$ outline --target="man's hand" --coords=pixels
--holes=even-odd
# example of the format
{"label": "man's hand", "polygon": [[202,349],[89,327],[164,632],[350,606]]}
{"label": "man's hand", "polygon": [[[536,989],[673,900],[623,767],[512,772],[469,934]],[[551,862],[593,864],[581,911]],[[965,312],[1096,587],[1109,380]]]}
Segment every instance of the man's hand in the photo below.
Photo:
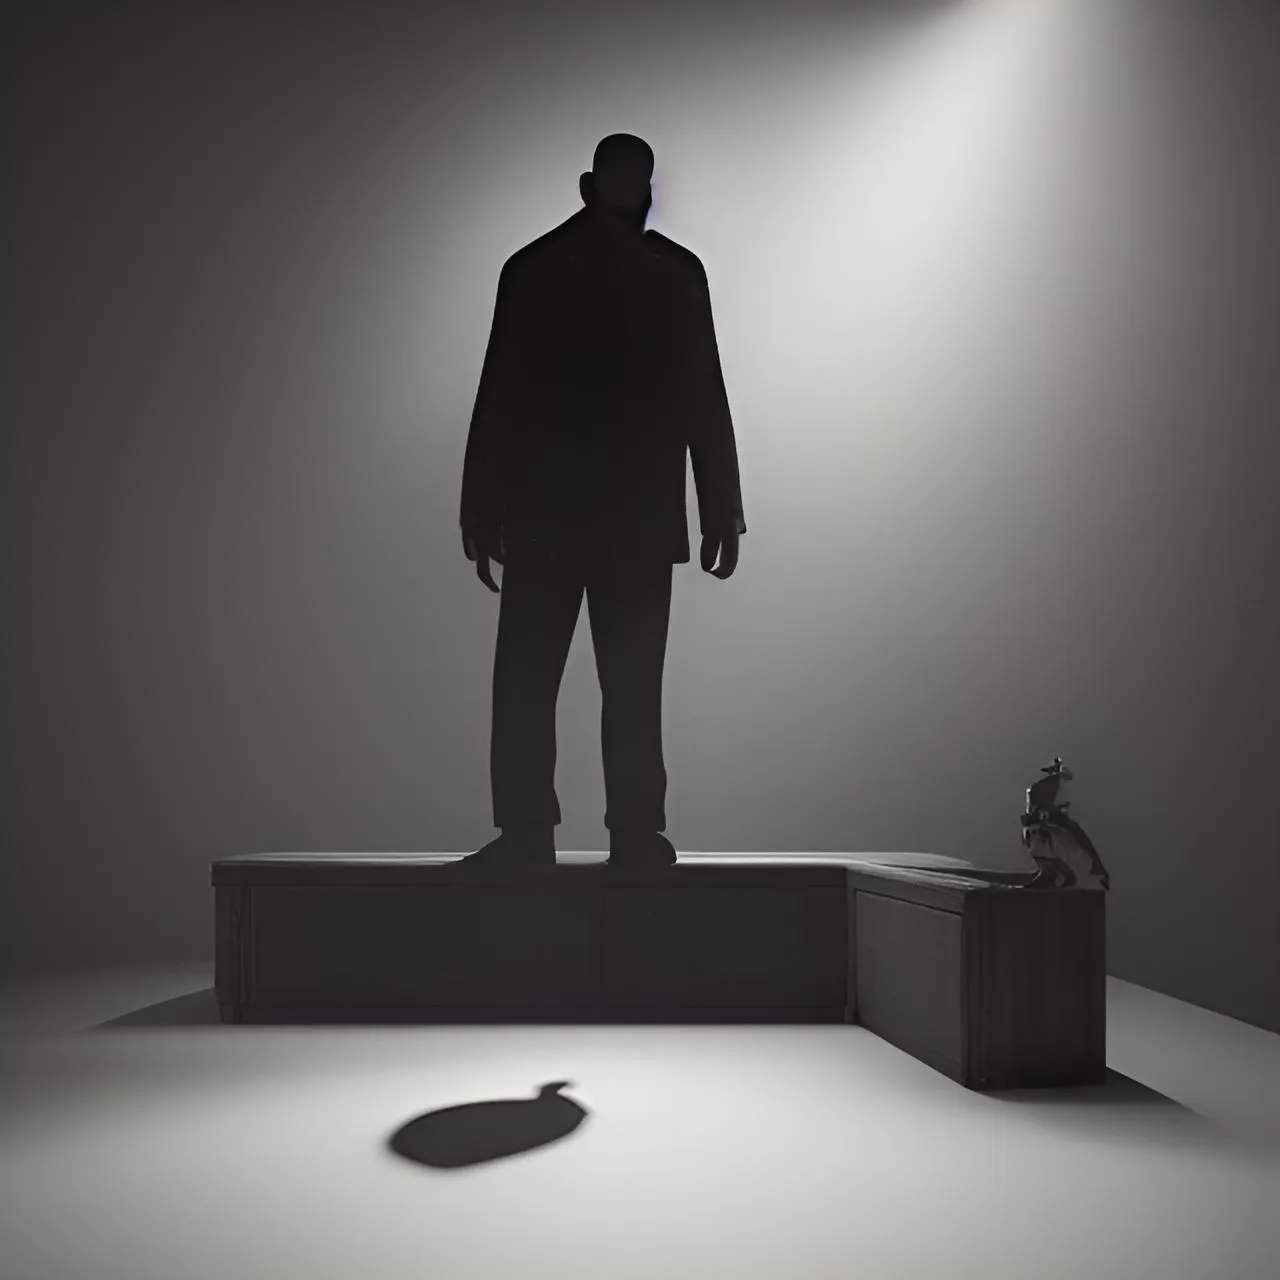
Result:
{"label": "man's hand", "polygon": [[[700,560],[702,569],[721,579],[728,579],[735,570],[739,552],[739,533],[732,532],[721,535],[704,535],[701,543]],[[719,555],[719,565],[713,568]]]}
{"label": "man's hand", "polygon": [[476,561],[477,567],[477,575],[487,588],[494,593],[500,592],[500,588],[493,578],[489,563],[491,559],[500,565],[505,563],[505,548],[500,531],[487,528],[463,529],[463,547],[468,560]]}

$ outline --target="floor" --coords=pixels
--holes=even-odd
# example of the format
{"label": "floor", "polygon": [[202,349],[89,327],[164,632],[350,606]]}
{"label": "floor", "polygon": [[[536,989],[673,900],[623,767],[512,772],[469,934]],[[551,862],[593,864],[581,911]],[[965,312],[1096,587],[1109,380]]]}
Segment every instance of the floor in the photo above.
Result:
{"label": "floor", "polygon": [[[1098,1088],[985,1095],[969,1092],[858,1027],[226,1027],[216,1024],[208,965],[23,981],[2,990],[0,1272],[9,1280],[289,1280],[370,1280],[547,1277],[601,1280],[913,1278],[1227,1280],[1271,1276],[1280,1247],[1280,1037],[1114,979],[1109,981],[1109,1085]],[[388,1147],[389,1136],[409,1118],[455,1104],[534,1095],[540,1084],[561,1079],[589,1115],[569,1136],[531,1151],[463,1169],[439,1169],[408,1161]]]}

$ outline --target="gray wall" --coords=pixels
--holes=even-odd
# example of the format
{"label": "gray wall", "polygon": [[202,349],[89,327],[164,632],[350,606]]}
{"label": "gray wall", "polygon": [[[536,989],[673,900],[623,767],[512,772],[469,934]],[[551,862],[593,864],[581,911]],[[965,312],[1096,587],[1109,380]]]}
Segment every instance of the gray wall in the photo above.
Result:
{"label": "gray wall", "polygon": [[[488,719],[496,606],[461,553],[456,523],[463,445],[502,259],[577,208],[576,179],[604,132],[640,132],[657,150],[654,226],[698,251],[707,265],[740,449],[748,533],[732,580],[678,570],[665,685],[670,835],[683,850],[924,850],[1015,866],[1022,790],[1056,751],[1078,770],[1074,808],[1111,866],[1110,969],[1121,976],[1280,1030],[1277,969],[1277,412],[1276,7],[1046,0],[1004,3],[716,5],[352,4],[31,5],[9,43],[19,101],[12,269],[18,307],[4,473],[7,566],[5,942],[16,970],[210,955],[209,859],[254,850],[467,850],[490,838]],[[584,617],[560,702],[561,849],[605,847],[597,690]]]}

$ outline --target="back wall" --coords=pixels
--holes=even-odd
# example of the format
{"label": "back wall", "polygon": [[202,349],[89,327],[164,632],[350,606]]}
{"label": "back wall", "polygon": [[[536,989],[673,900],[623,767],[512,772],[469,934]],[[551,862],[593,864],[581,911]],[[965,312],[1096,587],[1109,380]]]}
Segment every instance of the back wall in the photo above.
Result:
{"label": "back wall", "polygon": [[[461,553],[457,509],[466,432],[503,258],[577,209],[577,179],[604,133],[638,132],[658,155],[651,225],[696,251],[707,267],[741,462],[748,532],[732,579],[677,569],[665,684],[669,835],[682,850],[922,850],[1023,867],[1017,820],[1026,787],[1056,752],[1077,771],[1073,807],[1112,871],[1108,967],[1120,977],[1280,1030],[1275,906],[1280,866],[1269,801],[1279,772],[1275,315],[1280,314],[1273,131],[1280,105],[1275,7],[1056,0],[889,3],[413,3],[22,4],[8,43],[16,102],[13,393],[3,476],[11,624],[6,629],[6,946],[14,972],[211,955],[210,858],[259,850],[470,850],[491,838],[487,724],[497,604]],[[584,617],[571,653],[559,707],[560,848],[605,848],[598,692]]]}

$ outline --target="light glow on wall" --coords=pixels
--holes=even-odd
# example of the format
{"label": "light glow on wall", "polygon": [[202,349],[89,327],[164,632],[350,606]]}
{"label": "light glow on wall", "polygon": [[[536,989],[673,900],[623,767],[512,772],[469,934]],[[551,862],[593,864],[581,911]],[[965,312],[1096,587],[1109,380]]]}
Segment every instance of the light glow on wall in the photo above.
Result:
{"label": "light glow on wall", "polygon": [[[65,921],[57,958],[173,956],[204,949],[207,857],[254,848],[466,849],[489,838],[488,703],[496,604],[463,556],[456,523],[464,445],[502,260],[578,208],[577,179],[604,133],[639,133],[657,153],[655,225],[705,261],[738,438],[747,532],[737,573],[723,584],[689,565],[677,575],[665,680],[669,834],[683,851],[904,849],[1024,866],[1015,820],[1030,771],[1060,753],[1077,770],[1079,802],[1118,886],[1157,866],[1164,896],[1114,895],[1122,976],[1178,975],[1178,991],[1246,989],[1183,945],[1205,903],[1205,846],[1260,859],[1248,780],[1271,769],[1276,668],[1274,366],[1277,6],[1155,5],[1139,0],[813,0],[601,6],[597,0],[479,0],[442,7],[367,0],[359,4],[216,6],[34,6],[18,34],[16,212],[22,225],[10,498],[22,658],[7,665],[22,752],[14,778],[15,955],[48,958],[40,918]],[[583,624],[562,683],[558,780],[565,850],[602,847],[599,691]],[[1238,973],[1265,973],[1274,931],[1241,873],[1213,881],[1215,912],[1240,912]],[[139,928],[122,935],[106,901],[126,902]]]}

